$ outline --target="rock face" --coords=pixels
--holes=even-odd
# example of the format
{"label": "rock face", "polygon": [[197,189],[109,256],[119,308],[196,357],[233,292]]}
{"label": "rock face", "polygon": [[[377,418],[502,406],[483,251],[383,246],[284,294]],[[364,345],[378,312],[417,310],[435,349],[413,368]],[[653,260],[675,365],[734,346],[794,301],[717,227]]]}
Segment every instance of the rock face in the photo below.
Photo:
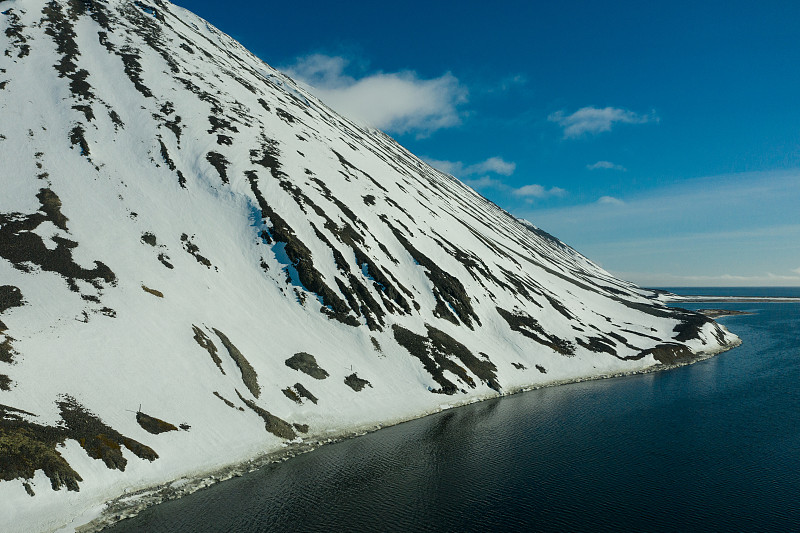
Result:
{"label": "rock face", "polygon": [[[44,530],[89,520],[98,503],[123,492],[223,466],[281,446],[287,439],[310,438],[406,419],[452,405],[544,383],[630,371],[687,360],[729,346],[737,338],[702,315],[665,308],[651,292],[615,278],[554,237],[508,214],[451,176],[432,169],[381,132],[359,126],[336,113],[203,20],[165,1],[91,0],[0,0],[0,416],[0,530]],[[191,431],[150,431],[142,421],[142,411],[185,422]]]}

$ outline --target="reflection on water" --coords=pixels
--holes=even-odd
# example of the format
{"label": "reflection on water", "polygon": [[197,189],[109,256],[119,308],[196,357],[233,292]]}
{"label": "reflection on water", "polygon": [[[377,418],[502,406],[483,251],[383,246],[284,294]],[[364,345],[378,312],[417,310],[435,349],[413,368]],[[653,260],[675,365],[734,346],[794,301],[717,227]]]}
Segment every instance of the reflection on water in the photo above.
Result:
{"label": "reflection on water", "polygon": [[744,346],[700,363],[672,371],[561,386],[470,405],[335,444],[147,510],[138,517],[118,524],[109,531],[478,531],[501,530],[511,531],[726,530],[792,530],[800,525],[800,363],[800,304],[748,304],[725,304],[726,308],[756,311],[755,315],[731,317],[721,320],[744,339]]}

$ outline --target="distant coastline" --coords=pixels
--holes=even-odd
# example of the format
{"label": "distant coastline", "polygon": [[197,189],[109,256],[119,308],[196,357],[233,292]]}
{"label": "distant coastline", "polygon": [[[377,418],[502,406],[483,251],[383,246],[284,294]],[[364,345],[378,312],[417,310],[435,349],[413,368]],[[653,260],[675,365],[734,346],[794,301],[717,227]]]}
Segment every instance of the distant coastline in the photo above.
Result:
{"label": "distant coastline", "polygon": [[677,295],[672,294],[661,297],[665,303],[674,303],[687,302],[698,303],[711,302],[709,303],[724,302],[747,303],[749,302],[770,303],[800,302],[800,297],[748,296],[717,296],[695,295]]}
{"label": "distant coastline", "polygon": [[727,316],[746,315],[751,315],[755,313],[750,312],[734,310],[716,309],[698,309],[697,312],[701,313],[713,319],[719,318]]}
{"label": "distant coastline", "polygon": [[[653,289],[657,294],[656,298],[662,302],[669,305],[688,303],[695,304],[706,303],[710,304],[723,303],[793,303],[800,302],[800,287],[682,287],[666,288]],[[730,316],[754,314],[746,311],[712,308],[700,308],[695,310],[713,319]]]}
{"label": "distant coastline", "polygon": [[800,302],[800,287],[660,287],[651,289],[657,293],[656,298],[666,304],[685,303],[717,303],[721,302],[742,303],[777,303]]}

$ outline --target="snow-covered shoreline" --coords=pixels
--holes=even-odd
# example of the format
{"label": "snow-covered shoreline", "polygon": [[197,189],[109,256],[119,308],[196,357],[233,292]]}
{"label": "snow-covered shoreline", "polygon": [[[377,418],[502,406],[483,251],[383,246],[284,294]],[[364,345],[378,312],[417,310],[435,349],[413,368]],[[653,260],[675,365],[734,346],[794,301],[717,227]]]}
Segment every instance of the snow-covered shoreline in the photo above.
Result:
{"label": "snow-covered shoreline", "polygon": [[106,502],[100,512],[87,513],[64,530],[74,529],[77,533],[95,533],[123,520],[134,517],[144,510],[164,502],[180,498],[221,482],[253,472],[270,464],[287,461],[299,455],[311,452],[322,446],[365,435],[382,429],[472,404],[536,390],[584,382],[641,375],[670,370],[704,361],[741,345],[741,339],[735,337],[729,344],[707,352],[699,352],[690,360],[674,364],[657,364],[643,369],[560,380],[528,386],[520,386],[501,393],[475,396],[436,409],[370,426],[344,429],[339,433],[334,433],[324,438],[311,439],[286,444],[280,449],[261,453],[249,459],[189,477],[185,477],[120,495]]}
{"label": "snow-covered shoreline", "polygon": [[0,125],[0,251],[0,525],[1,531],[54,531],[92,522],[111,500],[128,491],[184,491],[236,472],[267,452],[295,453],[315,445],[498,395],[543,386],[663,368],[668,363],[698,359],[693,353],[733,344],[735,336],[699,313],[667,308],[655,292],[618,279],[553,236],[509,214],[455,178],[435,170],[387,136],[344,118],[202,19],[168,2],[6,0],[0,21],[0,111],[11,118]]}

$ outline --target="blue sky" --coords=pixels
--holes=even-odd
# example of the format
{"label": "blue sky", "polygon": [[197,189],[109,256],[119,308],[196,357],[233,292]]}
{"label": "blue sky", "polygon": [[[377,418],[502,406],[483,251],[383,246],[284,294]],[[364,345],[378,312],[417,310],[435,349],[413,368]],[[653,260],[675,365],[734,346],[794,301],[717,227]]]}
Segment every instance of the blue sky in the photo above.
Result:
{"label": "blue sky", "polygon": [[416,154],[465,181],[504,208],[554,234],[615,274],[648,286],[729,285],[800,285],[800,40],[800,1],[654,2],[426,2],[268,3],[231,0],[224,2],[178,2],[242,42],[266,62],[313,86],[318,96],[340,111],[387,131]]}

